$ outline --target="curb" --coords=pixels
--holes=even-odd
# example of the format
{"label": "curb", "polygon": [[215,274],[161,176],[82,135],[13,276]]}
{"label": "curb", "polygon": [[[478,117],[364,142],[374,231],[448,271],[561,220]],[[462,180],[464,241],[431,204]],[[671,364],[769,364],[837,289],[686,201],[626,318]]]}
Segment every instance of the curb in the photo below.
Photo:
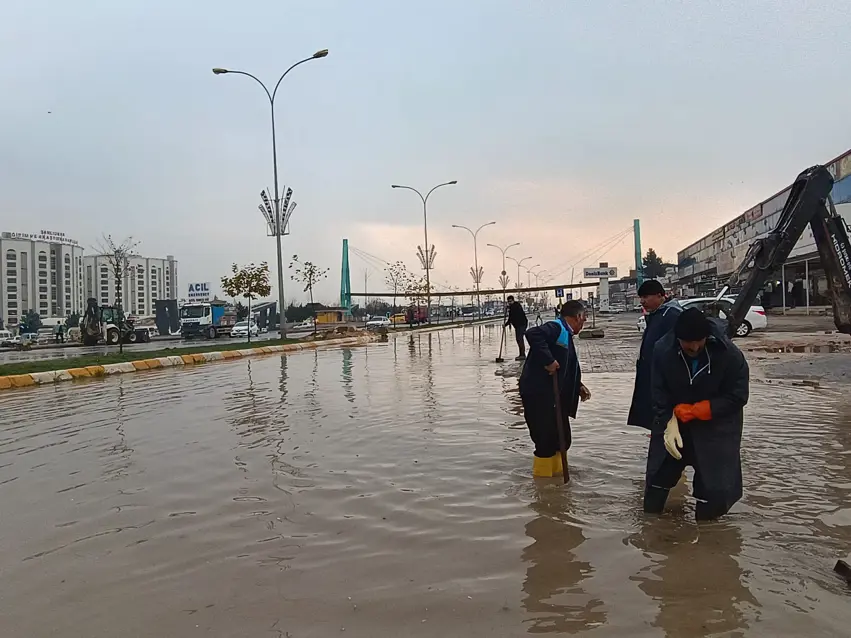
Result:
{"label": "curb", "polygon": [[22,388],[78,379],[102,377],[148,370],[201,364],[269,354],[295,352],[319,348],[326,345],[331,346],[361,345],[379,340],[377,335],[362,336],[271,346],[264,346],[237,350],[219,351],[146,359],[110,364],[6,376],[0,376],[0,390]]}

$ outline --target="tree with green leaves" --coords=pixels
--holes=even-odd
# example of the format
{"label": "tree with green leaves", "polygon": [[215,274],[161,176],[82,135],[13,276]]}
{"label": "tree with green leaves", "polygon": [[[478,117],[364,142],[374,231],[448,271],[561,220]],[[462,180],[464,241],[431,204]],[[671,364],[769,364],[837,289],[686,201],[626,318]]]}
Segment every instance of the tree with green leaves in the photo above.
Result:
{"label": "tree with green leaves", "polygon": [[42,322],[39,313],[33,309],[30,309],[25,312],[22,319],[19,324],[19,334],[32,333],[36,333],[42,326]]}
{"label": "tree with green leaves", "polygon": [[235,307],[236,317],[237,321],[241,321],[246,319],[248,315],[248,308],[240,301],[236,301]]}
{"label": "tree with green leaves", "polygon": [[300,261],[297,255],[293,255],[292,260],[289,266],[291,269],[295,267],[294,273],[291,277],[291,279],[300,283],[303,285],[303,292],[308,292],[311,306],[314,304],[313,289],[318,282],[326,278],[329,271],[328,268],[323,269],[308,261]]}
{"label": "tree with green leaves", "polygon": [[221,277],[222,288],[226,295],[233,298],[240,297],[247,299],[248,303],[247,312],[249,328],[248,333],[248,340],[250,344],[251,332],[251,303],[253,299],[268,297],[271,291],[271,286],[269,280],[269,268],[267,262],[263,262],[258,265],[251,263],[241,268],[232,263],[232,275]]}
{"label": "tree with green leaves", "polygon": [[653,248],[649,248],[642,260],[644,278],[649,279],[656,279],[662,276],[664,276],[666,267],[662,259],[657,254]]}
{"label": "tree with green leaves", "polygon": [[70,314],[66,317],[66,328],[75,328],[79,327],[81,318],[79,313],[74,312]]}

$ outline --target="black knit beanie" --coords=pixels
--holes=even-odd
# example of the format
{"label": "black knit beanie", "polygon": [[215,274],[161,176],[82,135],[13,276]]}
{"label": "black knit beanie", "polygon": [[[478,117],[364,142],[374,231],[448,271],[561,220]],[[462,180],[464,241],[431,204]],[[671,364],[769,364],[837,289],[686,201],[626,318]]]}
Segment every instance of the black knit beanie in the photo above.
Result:
{"label": "black knit beanie", "polygon": [[710,333],[710,325],[708,320],[704,314],[698,308],[689,308],[682,312],[678,318],[675,327],[675,337],[683,341],[699,341],[708,337]]}

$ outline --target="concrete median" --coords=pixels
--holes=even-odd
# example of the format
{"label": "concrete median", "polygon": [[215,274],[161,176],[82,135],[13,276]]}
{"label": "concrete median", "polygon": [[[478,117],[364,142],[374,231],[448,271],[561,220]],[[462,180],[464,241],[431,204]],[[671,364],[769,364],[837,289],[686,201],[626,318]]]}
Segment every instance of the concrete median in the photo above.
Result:
{"label": "concrete median", "polygon": [[88,379],[136,372],[235,360],[248,357],[297,352],[308,349],[357,345],[378,341],[381,337],[376,334],[365,334],[360,336],[261,347],[164,357],[101,365],[97,365],[44,372],[37,372],[5,376],[0,376],[0,390],[29,387],[79,379]]}

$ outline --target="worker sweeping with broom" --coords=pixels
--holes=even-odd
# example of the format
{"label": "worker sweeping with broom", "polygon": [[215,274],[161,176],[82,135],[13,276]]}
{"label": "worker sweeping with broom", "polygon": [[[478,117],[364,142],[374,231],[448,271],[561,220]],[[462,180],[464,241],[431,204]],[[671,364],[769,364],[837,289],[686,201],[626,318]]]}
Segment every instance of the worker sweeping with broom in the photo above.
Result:
{"label": "worker sweeping with broom", "polygon": [[533,475],[537,477],[550,477],[563,475],[567,483],[567,468],[564,464],[565,455],[571,444],[570,416],[575,418],[579,402],[590,399],[590,392],[582,383],[580,366],[573,339],[581,331],[586,319],[586,312],[583,302],[576,300],[564,302],[557,319],[529,329],[525,334],[529,347],[527,358],[519,382],[519,388],[526,422],[535,448],[534,452]]}

